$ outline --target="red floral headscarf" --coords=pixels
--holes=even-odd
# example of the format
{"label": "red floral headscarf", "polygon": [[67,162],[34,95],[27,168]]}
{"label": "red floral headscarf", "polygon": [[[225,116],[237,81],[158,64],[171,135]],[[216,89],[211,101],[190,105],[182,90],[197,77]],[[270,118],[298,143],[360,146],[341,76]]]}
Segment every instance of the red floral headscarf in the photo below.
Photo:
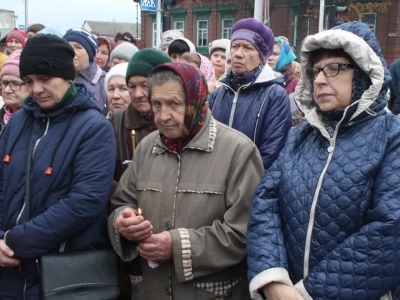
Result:
{"label": "red floral headscarf", "polygon": [[180,153],[181,151],[200,130],[204,123],[204,122],[208,108],[208,88],[206,79],[201,75],[197,68],[187,63],[181,62],[171,62],[160,65],[153,69],[152,74],[162,69],[170,70],[179,76],[183,83],[183,87],[185,95],[185,113],[184,124],[188,131],[185,135],[178,139],[171,140],[160,133],[161,141],[167,146],[169,150]]}

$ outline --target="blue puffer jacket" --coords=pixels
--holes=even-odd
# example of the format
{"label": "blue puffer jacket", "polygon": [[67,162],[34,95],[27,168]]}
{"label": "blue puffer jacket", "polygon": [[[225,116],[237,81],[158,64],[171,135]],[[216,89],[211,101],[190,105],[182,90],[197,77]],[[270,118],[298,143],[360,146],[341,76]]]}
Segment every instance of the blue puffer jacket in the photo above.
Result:
{"label": "blue puffer jacket", "polygon": [[[351,55],[357,65],[369,75],[372,83],[359,99],[347,108],[332,137],[328,132],[313,102],[309,83],[301,79],[297,89],[296,100],[308,121],[293,129],[279,158],[264,175],[253,199],[248,228],[247,240],[250,289],[253,299],[261,299],[258,289],[273,281],[295,286],[305,299],[393,299],[399,298],[400,269],[400,119],[385,111],[387,86],[390,76],[377,41],[367,26],[357,22],[343,24],[336,30],[324,31],[306,39],[302,48],[303,79],[305,77],[305,69],[309,64],[309,53],[320,48],[342,48]],[[360,38],[350,32],[356,33]]]}
{"label": "blue puffer jacket", "polygon": [[222,86],[212,93],[209,102],[209,106],[215,119],[243,133],[251,139],[257,146],[261,154],[263,160],[264,168],[268,169],[277,158],[280,152],[284,146],[291,126],[291,116],[289,99],[286,92],[282,86],[283,82],[283,77],[275,78],[275,74],[267,64],[256,78],[251,78],[248,84],[242,86],[235,92],[232,85],[232,71],[221,81]]}
{"label": "blue puffer jacket", "polygon": [[[24,100],[23,108],[14,115],[5,129],[0,146],[0,239],[7,230],[6,243],[15,253],[15,257],[21,259],[20,268],[8,268],[0,267],[0,299],[40,299],[38,269],[36,265],[36,259],[47,253],[59,251],[61,244],[65,242],[67,251],[102,248],[109,246],[106,228],[106,222],[108,214],[108,199],[114,171],[116,152],[115,139],[111,123],[102,116],[93,94],[82,84],[76,84],[78,95],[65,107],[58,111],[45,115],[35,101],[30,97]],[[28,148],[32,157],[31,172],[31,187],[29,197],[29,204],[24,204],[25,188],[25,171],[27,167]],[[7,155],[11,156],[9,163],[4,163],[3,158]],[[48,175],[44,172],[52,166],[52,173]],[[25,298],[23,293],[26,284]]]}

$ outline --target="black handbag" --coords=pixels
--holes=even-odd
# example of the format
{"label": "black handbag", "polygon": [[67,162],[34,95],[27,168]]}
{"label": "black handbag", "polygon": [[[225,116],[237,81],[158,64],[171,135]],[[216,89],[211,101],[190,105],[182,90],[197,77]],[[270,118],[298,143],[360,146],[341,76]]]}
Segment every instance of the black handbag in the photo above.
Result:
{"label": "black handbag", "polygon": [[115,253],[110,250],[90,250],[88,251],[82,251],[50,254],[42,256],[40,265],[41,269],[41,279],[43,299],[50,300],[56,299],[59,300],[71,300],[75,299],[84,300],[109,300],[116,299],[119,294],[119,288],[116,259]]}

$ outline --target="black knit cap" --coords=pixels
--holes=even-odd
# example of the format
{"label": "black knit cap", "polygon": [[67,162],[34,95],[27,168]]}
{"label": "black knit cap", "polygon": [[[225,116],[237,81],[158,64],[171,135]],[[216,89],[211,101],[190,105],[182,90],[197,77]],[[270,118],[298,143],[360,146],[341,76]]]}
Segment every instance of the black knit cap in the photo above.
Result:
{"label": "black knit cap", "polygon": [[45,34],[47,35],[36,35],[28,40],[22,51],[19,64],[20,76],[22,78],[26,75],[34,74],[37,75],[47,75],[61,78],[75,80],[75,68],[73,63],[73,59],[75,55],[74,49],[70,46],[68,42],[61,38],[55,35]]}

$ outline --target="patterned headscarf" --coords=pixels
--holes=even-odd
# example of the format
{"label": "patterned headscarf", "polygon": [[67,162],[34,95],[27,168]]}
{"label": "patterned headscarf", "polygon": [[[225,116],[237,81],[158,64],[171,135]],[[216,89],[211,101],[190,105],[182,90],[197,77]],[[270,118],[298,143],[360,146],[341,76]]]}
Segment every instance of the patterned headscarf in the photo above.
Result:
{"label": "patterned headscarf", "polygon": [[204,123],[208,107],[208,89],[207,82],[205,79],[195,67],[187,63],[181,62],[173,62],[156,66],[150,75],[160,70],[170,70],[181,78],[185,95],[185,113],[184,124],[187,129],[186,135],[182,136],[181,138],[172,140],[161,134],[160,135],[162,142],[167,146],[169,150],[179,153],[192,139],[200,130]]}
{"label": "patterned headscarf", "polygon": [[200,70],[204,75],[207,81],[213,81],[215,78],[215,70],[210,60],[206,57],[198,53],[197,53],[200,57],[201,61],[200,68]]}

